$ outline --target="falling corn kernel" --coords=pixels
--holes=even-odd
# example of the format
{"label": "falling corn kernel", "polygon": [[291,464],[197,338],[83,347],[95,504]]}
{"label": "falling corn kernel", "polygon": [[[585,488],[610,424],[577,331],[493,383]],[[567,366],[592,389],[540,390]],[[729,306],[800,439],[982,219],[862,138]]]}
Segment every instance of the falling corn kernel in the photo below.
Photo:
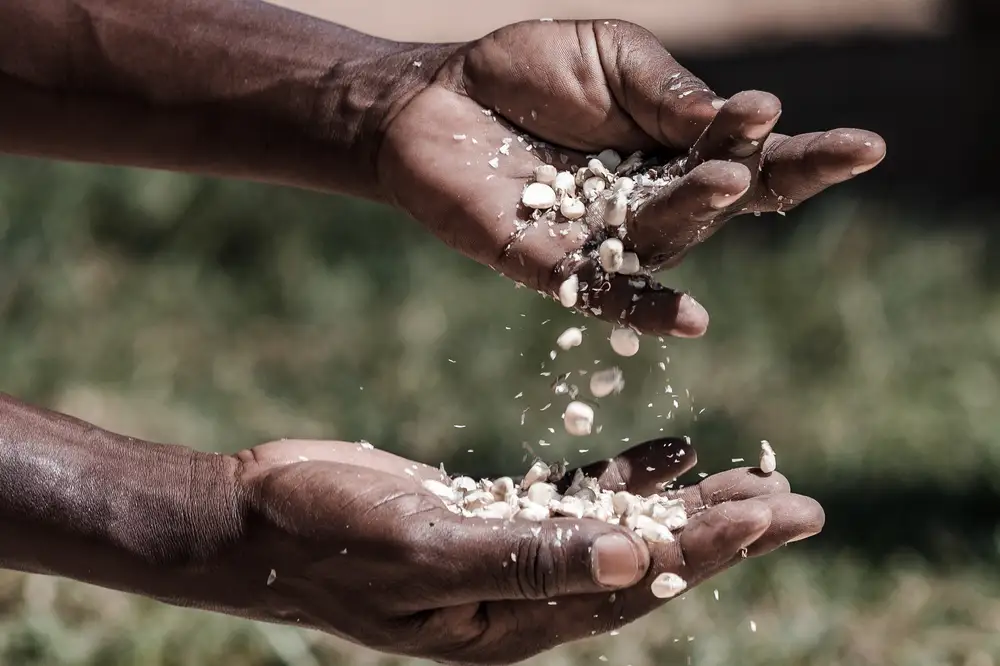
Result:
{"label": "falling corn kernel", "polygon": [[631,328],[615,328],[610,335],[610,344],[614,352],[621,356],[630,357],[638,353],[639,349],[639,337]]}
{"label": "falling corn kernel", "polygon": [[572,275],[561,283],[558,291],[560,303],[567,308],[571,308],[575,306],[578,298],[579,290],[579,279],[576,275]]}
{"label": "falling corn kernel", "polygon": [[594,419],[594,409],[589,405],[579,401],[573,401],[566,408],[564,416],[564,425],[566,430],[570,435],[579,436],[591,435]]}
{"label": "falling corn kernel", "polygon": [[583,336],[581,329],[574,327],[572,327],[565,330],[557,339],[557,344],[561,349],[566,350],[576,347],[582,344]]}
{"label": "falling corn kernel", "polygon": [[590,388],[591,392],[595,397],[600,398],[605,397],[614,393],[619,393],[624,387],[623,373],[617,366],[592,373],[590,380]]}

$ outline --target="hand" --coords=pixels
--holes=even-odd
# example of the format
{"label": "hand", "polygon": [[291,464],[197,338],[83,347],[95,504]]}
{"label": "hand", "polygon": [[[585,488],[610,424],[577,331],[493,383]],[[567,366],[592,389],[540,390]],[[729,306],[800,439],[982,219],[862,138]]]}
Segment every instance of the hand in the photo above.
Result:
{"label": "hand", "polygon": [[[733,469],[676,492],[692,517],[674,543],[648,545],[626,529],[591,519],[558,518],[540,524],[457,517],[421,485],[421,479],[442,479],[440,470],[347,442],[283,441],[264,445],[240,454],[242,482],[252,500],[250,531],[253,543],[239,551],[237,568],[258,570],[262,587],[269,568],[276,572],[265,593],[266,617],[320,629],[382,651],[463,664],[497,664],[517,662],[560,644],[619,628],[664,604],[650,593],[651,581],[662,572],[676,572],[693,587],[746,558],[762,555],[782,545],[819,533],[824,521],[822,509],[813,499],[791,494],[786,479],[777,474],[765,477],[750,469]],[[648,495],[695,465],[696,455],[684,441],[663,439],[639,445],[615,459],[586,467],[606,488]]]}
{"label": "hand", "polygon": [[[789,137],[772,132],[782,109],[777,98],[765,92],[742,92],[725,102],[673,59],[650,32],[623,21],[534,21],[511,25],[457,49],[438,71],[435,79],[400,108],[388,123],[379,159],[381,183],[390,197],[455,249],[520,283],[552,296],[569,273],[578,273],[582,282],[596,277],[594,261],[568,258],[588,240],[577,222],[570,225],[574,232],[562,236],[542,222],[516,234],[515,220],[523,224],[527,217],[518,204],[523,187],[541,161],[571,166],[586,164],[586,156],[611,147],[626,156],[634,151],[666,153],[666,157],[688,156],[678,177],[638,209],[626,223],[626,243],[650,269],[670,267],[734,215],[788,210],[829,187],[875,167],[885,156],[884,140],[869,131],[846,129]],[[705,310],[690,297],[655,285],[634,288],[625,276],[612,278],[610,288],[590,297],[585,312],[647,332],[692,337],[703,335],[709,319]],[[509,155],[499,149],[510,140]]]}

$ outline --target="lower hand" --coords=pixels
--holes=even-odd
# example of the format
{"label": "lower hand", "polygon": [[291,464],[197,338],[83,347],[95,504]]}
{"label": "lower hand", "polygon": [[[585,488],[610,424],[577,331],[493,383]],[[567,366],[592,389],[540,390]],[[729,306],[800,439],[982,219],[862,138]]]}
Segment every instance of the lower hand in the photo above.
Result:
{"label": "lower hand", "polygon": [[[648,544],[626,529],[592,519],[557,518],[538,523],[463,518],[450,512],[421,482],[442,477],[439,470],[354,443],[285,440],[240,453],[242,485],[251,504],[249,530],[251,544],[239,550],[237,567],[260,577],[264,617],[329,632],[381,651],[462,664],[504,664],[520,661],[558,645],[620,628],[667,603],[653,596],[649,586],[659,574],[673,571],[694,587],[748,557],[755,557],[820,532],[825,517],[815,500],[790,493],[787,479],[776,473],[766,477],[754,469],[733,469],[674,492],[684,501],[691,519],[673,543]],[[697,456],[683,440],[664,439],[644,443],[618,456],[584,468],[606,488],[646,495],[693,467]],[[557,541],[556,529],[573,535]],[[274,575],[266,589],[263,580],[273,568]]]}
{"label": "lower hand", "polygon": [[[381,182],[387,197],[412,214],[452,247],[514,280],[551,296],[571,272],[585,278],[596,273],[593,262],[567,259],[587,242],[577,222],[567,235],[553,234],[545,223],[514,233],[528,219],[518,200],[535,167],[544,162],[567,168],[586,164],[586,156],[610,147],[625,155],[637,150],[687,158],[678,177],[633,213],[626,223],[626,246],[636,252],[643,265],[653,270],[673,266],[692,248],[710,236],[728,219],[742,214],[789,210],[827,188],[873,168],[885,157],[885,142],[875,133],[850,128],[787,137],[773,132],[781,111],[780,101],[769,93],[750,91],[723,100],[672,58],[650,32],[624,21],[532,21],[507,26],[477,41],[451,49],[430,84],[417,91],[389,116],[379,161]],[[708,323],[708,313],[691,297],[668,289],[632,286],[627,276],[618,276],[596,296],[591,294],[584,312],[645,332],[690,337],[703,335]]]}

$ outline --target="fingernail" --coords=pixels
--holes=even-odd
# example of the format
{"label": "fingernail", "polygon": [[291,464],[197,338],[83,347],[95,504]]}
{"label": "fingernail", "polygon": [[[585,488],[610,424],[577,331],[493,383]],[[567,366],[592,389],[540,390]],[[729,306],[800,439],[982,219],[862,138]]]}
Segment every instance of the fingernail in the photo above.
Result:
{"label": "fingernail", "polygon": [[809,533],[795,537],[786,541],[786,545],[806,540],[815,536],[819,533],[815,532],[813,533]]}
{"label": "fingernail", "polygon": [[777,115],[770,119],[762,123],[745,125],[743,133],[744,137],[756,141],[762,140],[772,132],[781,114],[780,110]]}
{"label": "fingernail", "polygon": [[633,543],[625,536],[617,534],[611,534],[600,537],[595,543],[592,552],[592,570],[594,578],[599,585],[617,588],[629,586],[639,581],[643,573],[641,569],[640,558]]}
{"label": "fingernail", "polygon": [[709,315],[706,309],[697,301],[689,295],[683,294],[678,304],[678,312],[672,333],[674,337],[695,338],[702,336],[706,331],[709,320]]}
{"label": "fingernail", "polygon": [[877,161],[864,165],[859,165],[852,169],[851,174],[855,176],[865,173],[873,169],[881,163],[885,157],[884,153]]}
{"label": "fingernail", "polygon": [[718,98],[713,100],[711,104],[715,110],[719,110],[726,104],[727,100],[723,98]]}
{"label": "fingernail", "polygon": [[734,194],[718,194],[711,197],[709,203],[712,208],[716,210],[721,210],[733,204],[744,196],[751,186],[749,185],[741,191]]}

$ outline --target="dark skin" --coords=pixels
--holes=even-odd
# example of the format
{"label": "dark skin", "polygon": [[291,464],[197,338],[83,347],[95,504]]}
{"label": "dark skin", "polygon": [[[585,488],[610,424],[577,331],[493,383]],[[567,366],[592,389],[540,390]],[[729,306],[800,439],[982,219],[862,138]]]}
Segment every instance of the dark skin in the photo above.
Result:
{"label": "dark skin", "polygon": [[[665,604],[650,593],[650,582],[663,571],[677,573],[693,588],[748,557],[757,557],[822,530],[823,509],[813,499],[791,493],[786,478],[747,468],[730,470],[670,493],[683,499],[691,519],[673,544],[647,544],[625,528],[593,520],[561,518],[535,523],[457,517],[419,483],[424,478],[442,478],[435,468],[349,442],[282,440],[225,457],[140,441],[106,432],[73,418],[28,406],[0,393],[0,533],[17,536],[0,541],[0,567],[61,576],[152,597],[171,604],[201,608],[252,619],[315,628],[382,651],[459,664],[509,664],[559,645],[622,627]],[[608,488],[649,495],[696,465],[696,452],[683,440],[663,439],[648,442],[584,469]]]}
{"label": "dark skin", "polygon": [[[521,189],[541,156],[573,164],[604,148],[687,157],[684,173],[627,221],[627,243],[648,265],[670,267],[734,215],[785,209],[871,168],[884,158],[884,142],[873,133],[849,129],[792,137],[772,133],[781,105],[771,94],[749,91],[723,101],[674,61],[648,31],[619,21],[533,22],[509,26],[471,44],[402,44],[382,40],[252,0],[36,0],[0,3],[0,151],[49,158],[162,169],[260,181],[362,197],[400,207],[455,249],[529,287],[551,295],[569,270],[585,275],[594,267],[569,260],[577,234],[553,237],[537,226],[510,245]],[[228,457],[123,437],[4,396],[0,400],[0,534],[0,567],[73,578],[186,606],[321,629],[377,649],[455,663],[512,663],[562,643],[617,628],[659,607],[648,586],[657,573],[673,570],[694,586],[744,559],[815,534],[823,527],[823,510],[811,499],[792,494],[782,476],[733,469],[680,492],[694,516],[675,544],[649,546],[621,528],[594,521],[572,521],[575,535],[556,546],[553,534],[566,520],[547,521],[537,536],[525,526],[456,518],[415,480],[436,470],[346,442],[278,441]],[[607,486],[645,494],[691,467],[696,457],[681,441],[657,440],[592,468]],[[692,298],[670,290],[646,290],[624,322],[641,331],[695,337],[705,332],[708,314]],[[618,322],[635,289],[617,278],[598,303],[602,319]],[[509,154],[496,154],[505,138],[512,138]]]}

